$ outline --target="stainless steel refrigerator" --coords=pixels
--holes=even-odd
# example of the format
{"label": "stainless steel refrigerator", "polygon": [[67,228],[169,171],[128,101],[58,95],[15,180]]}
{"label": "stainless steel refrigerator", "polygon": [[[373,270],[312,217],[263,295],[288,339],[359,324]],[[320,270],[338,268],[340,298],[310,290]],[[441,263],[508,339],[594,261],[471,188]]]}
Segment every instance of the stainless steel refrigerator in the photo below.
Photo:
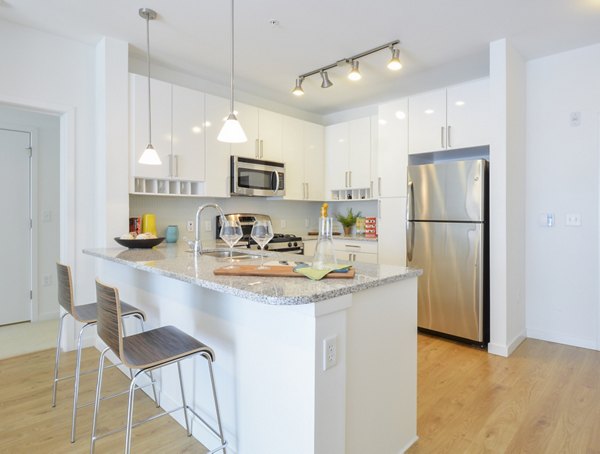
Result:
{"label": "stainless steel refrigerator", "polygon": [[484,346],[489,340],[489,315],[488,202],[488,164],[485,159],[408,166],[407,223],[407,266],[424,269],[418,285],[418,326],[422,330]]}

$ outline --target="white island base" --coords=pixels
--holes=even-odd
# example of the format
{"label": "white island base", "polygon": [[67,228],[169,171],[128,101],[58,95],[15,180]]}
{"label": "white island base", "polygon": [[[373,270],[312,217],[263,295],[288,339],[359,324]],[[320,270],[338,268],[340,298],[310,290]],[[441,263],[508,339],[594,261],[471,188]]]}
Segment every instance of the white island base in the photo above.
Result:
{"label": "white island base", "polygon": [[[215,377],[229,453],[252,454],[332,454],[401,453],[416,441],[416,380],[417,372],[416,319],[417,281],[415,273],[402,279],[309,304],[265,304],[119,263],[101,260],[99,280],[119,288],[122,299],[146,311],[148,328],[173,324],[210,346],[216,352]],[[209,422],[215,423],[214,413],[205,361],[200,358],[182,362],[188,403]],[[168,411],[179,405],[180,399],[176,368],[168,367],[161,371],[161,406]],[[336,365],[324,371],[324,340],[335,338]],[[258,292],[277,292],[274,281],[258,277],[246,284]],[[209,448],[218,444],[197,420],[193,426],[193,435]],[[183,426],[183,414],[176,412],[174,416]]]}

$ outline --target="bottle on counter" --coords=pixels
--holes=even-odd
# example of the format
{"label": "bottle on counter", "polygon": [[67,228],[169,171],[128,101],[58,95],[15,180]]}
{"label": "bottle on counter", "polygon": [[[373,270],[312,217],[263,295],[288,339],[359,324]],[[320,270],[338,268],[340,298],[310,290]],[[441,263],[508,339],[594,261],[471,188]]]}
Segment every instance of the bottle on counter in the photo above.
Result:
{"label": "bottle on counter", "polygon": [[321,208],[321,216],[319,219],[319,231],[317,243],[313,260],[312,268],[320,270],[336,266],[337,262],[335,256],[333,240],[333,219],[328,216],[328,204],[324,203]]}

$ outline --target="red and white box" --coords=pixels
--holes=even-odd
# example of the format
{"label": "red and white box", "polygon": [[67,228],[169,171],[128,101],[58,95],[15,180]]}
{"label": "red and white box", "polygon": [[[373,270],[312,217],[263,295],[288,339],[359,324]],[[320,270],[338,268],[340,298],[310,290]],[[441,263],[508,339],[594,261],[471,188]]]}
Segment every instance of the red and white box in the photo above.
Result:
{"label": "red and white box", "polygon": [[376,217],[367,217],[365,220],[365,237],[370,238],[377,238],[377,221]]}

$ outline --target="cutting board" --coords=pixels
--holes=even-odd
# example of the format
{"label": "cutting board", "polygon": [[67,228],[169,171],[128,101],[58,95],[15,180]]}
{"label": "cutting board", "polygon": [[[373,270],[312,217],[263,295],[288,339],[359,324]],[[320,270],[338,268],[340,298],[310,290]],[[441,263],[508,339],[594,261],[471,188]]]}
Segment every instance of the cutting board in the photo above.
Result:
{"label": "cutting board", "polygon": [[[283,277],[306,277],[303,275],[293,271],[294,266],[270,266],[269,269],[263,270],[259,270],[257,265],[240,265],[233,269],[219,268],[214,270],[214,275],[231,276],[248,276]],[[330,273],[324,277],[327,278],[333,278],[352,279],[355,275],[355,269],[351,268],[347,273]]]}

